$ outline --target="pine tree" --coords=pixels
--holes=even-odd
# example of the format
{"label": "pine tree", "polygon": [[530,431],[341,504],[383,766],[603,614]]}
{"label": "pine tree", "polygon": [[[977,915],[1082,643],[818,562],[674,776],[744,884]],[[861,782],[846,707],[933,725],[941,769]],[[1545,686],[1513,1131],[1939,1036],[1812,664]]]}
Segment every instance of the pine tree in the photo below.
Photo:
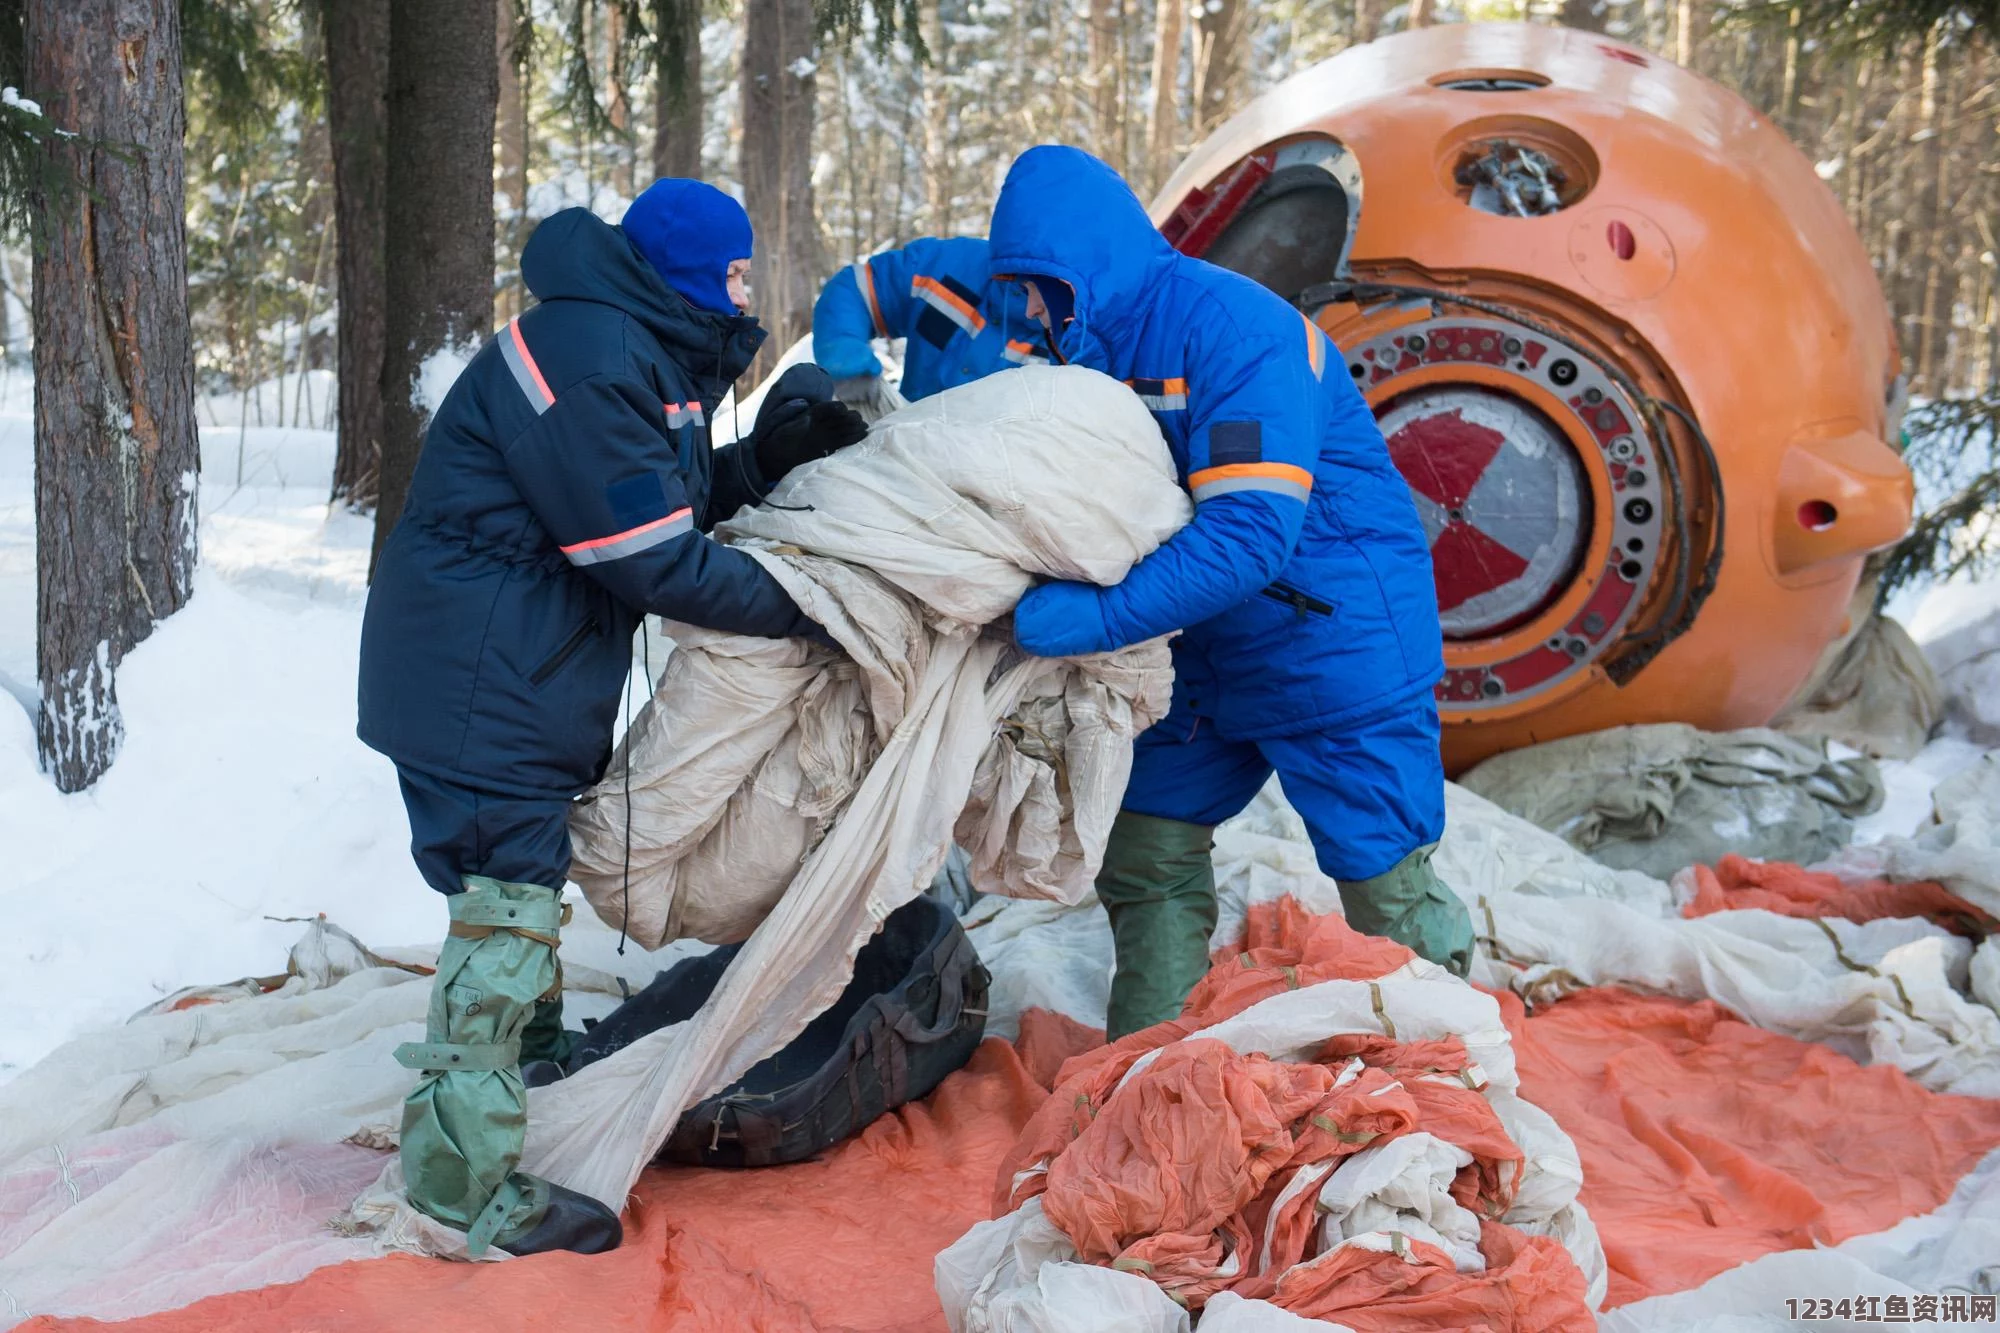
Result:
{"label": "pine tree", "polygon": [[442,392],[436,365],[426,383],[425,370],[434,355],[464,358],[490,333],[495,225],[493,203],[493,142],[498,93],[495,8],[491,0],[427,0],[391,5],[388,74],[384,266],[390,299],[381,376],[383,427],[374,548],[375,559],[400,516],[432,408],[426,394]]}
{"label": "pine tree", "polygon": [[39,748],[44,765],[64,792],[86,789],[113,763],[123,739],[115,676],[125,654],[190,597],[197,551],[196,494],[199,454],[194,416],[183,207],[181,24],[175,0],[28,0],[25,26],[28,88],[39,95],[49,122],[75,135],[44,140],[49,155],[80,188],[40,200],[40,243],[35,256],[36,502],[38,591]]}
{"label": "pine tree", "polygon": [[327,109],[334,164],[338,251],[338,430],[331,499],[363,509],[376,499],[382,452],[384,403],[381,384],[388,302],[384,248],[387,195],[387,102],[390,0],[322,0],[321,11],[328,88]]}

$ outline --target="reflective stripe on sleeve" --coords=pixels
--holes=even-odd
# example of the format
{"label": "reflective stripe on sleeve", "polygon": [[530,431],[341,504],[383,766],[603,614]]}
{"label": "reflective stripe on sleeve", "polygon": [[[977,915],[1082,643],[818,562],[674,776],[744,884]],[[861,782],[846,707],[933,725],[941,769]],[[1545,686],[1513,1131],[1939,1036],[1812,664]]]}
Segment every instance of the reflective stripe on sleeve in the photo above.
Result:
{"label": "reflective stripe on sleeve", "polygon": [[857,286],[865,300],[878,337],[886,338],[890,336],[877,297],[871,267],[867,259],[857,261],[851,266]]}
{"label": "reflective stripe on sleeve", "polygon": [[1048,358],[1038,353],[1032,344],[1019,340],[1008,340],[1003,350],[1003,358],[1016,365],[1047,364]]}
{"label": "reflective stripe on sleeve", "polygon": [[1316,379],[1322,378],[1326,363],[1325,348],[1325,335],[1311,319],[1301,313],[1301,317],[1306,325],[1309,363]]}
{"label": "reflective stripe on sleeve", "polygon": [[604,563],[636,554],[692,531],[694,525],[691,508],[684,507],[672,514],[612,535],[562,547],[562,552],[573,565],[582,566]]}
{"label": "reflective stripe on sleeve", "polygon": [[1204,469],[1191,474],[1188,480],[1190,492],[1197,503],[1226,494],[1248,491],[1258,491],[1280,495],[1303,502],[1309,499],[1313,478],[1307,470],[1287,464],[1257,463],[1229,465]]}
{"label": "reflective stripe on sleeve", "polygon": [[499,338],[503,358],[520,388],[537,414],[545,413],[555,401],[555,397],[529,351],[519,328],[519,317],[509,321]]}
{"label": "reflective stripe on sleeve", "polygon": [[986,327],[986,321],[977,309],[937,280],[923,275],[918,275],[912,281],[911,294],[942,314],[969,335],[976,336]]}
{"label": "reflective stripe on sleeve", "polygon": [[1162,379],[1135,378],[1126,382],[1139,395],[1143,404],[1150,410],[1156,412],[1185,410],[1187,406],[1187,382],[1184,378]]}
{"label": "reflective stripe on sleeve", "polygon": [[697,425],[704,424],[705,419],[702,405],[698,402],[690,402],[685,404],[665,403],[663,407],[668,428],[675,429],[692,424]]}

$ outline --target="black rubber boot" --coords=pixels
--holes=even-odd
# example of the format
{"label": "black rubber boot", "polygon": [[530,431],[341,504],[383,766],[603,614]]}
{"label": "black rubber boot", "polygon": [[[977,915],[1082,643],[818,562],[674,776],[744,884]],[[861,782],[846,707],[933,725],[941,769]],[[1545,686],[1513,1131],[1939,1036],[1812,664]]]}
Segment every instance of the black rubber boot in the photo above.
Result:
{"label": "black rubber boot", "polygon": [[594,1199],[550,1182],[547,1206],[537,1217],[531,1218],[526,1230],[516,1239],[495,1241],[495,1247],[517,1257],[556,1251],[595,1254],[617,1249],[622,1242],[622,1226],[618,1216]]}
{"label": "black rubber boot", "polygon": [[561,1080],[567,1076],[567,1071],[562,1064],[549,1060],[523,1061],[520,1072],[523,1083],[530,1088],[545,1086]]}

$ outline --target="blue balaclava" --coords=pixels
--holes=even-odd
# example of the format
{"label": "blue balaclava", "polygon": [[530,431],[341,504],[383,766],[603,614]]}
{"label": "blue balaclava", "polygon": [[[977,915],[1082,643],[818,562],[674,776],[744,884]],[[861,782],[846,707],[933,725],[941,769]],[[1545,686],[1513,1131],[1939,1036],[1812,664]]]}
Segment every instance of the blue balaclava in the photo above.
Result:
{"label": "blue balaclava", "polygon": [[738,202],[712,185],[691,179],[665,178],[656,181],[630,205],[620,225],[624,233],[668,284],[696,308],[729,316],[738,313],[727,292],[727,271],[731,262],[752,257],[753,235],[748,215]]}

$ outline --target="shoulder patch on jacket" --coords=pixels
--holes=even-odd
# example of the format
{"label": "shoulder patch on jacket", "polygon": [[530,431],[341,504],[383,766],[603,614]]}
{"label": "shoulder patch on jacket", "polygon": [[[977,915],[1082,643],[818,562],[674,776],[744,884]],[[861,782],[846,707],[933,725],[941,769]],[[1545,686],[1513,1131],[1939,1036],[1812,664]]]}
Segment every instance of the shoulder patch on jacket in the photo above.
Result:
{"label": "shoulder patch on jacket", "polygon": [[606,500],[616,521],[623,527],[632,527],[666,515],[670,510],[663,481],[658,473],[642,473],[621,479],[606,485]]}
{"label": "shoulder patch on jacket", "polygon": [[1262,462],[1261,423],[1254,421],[1229,421],[1213,424],[1209,436],[1211,466]]}

